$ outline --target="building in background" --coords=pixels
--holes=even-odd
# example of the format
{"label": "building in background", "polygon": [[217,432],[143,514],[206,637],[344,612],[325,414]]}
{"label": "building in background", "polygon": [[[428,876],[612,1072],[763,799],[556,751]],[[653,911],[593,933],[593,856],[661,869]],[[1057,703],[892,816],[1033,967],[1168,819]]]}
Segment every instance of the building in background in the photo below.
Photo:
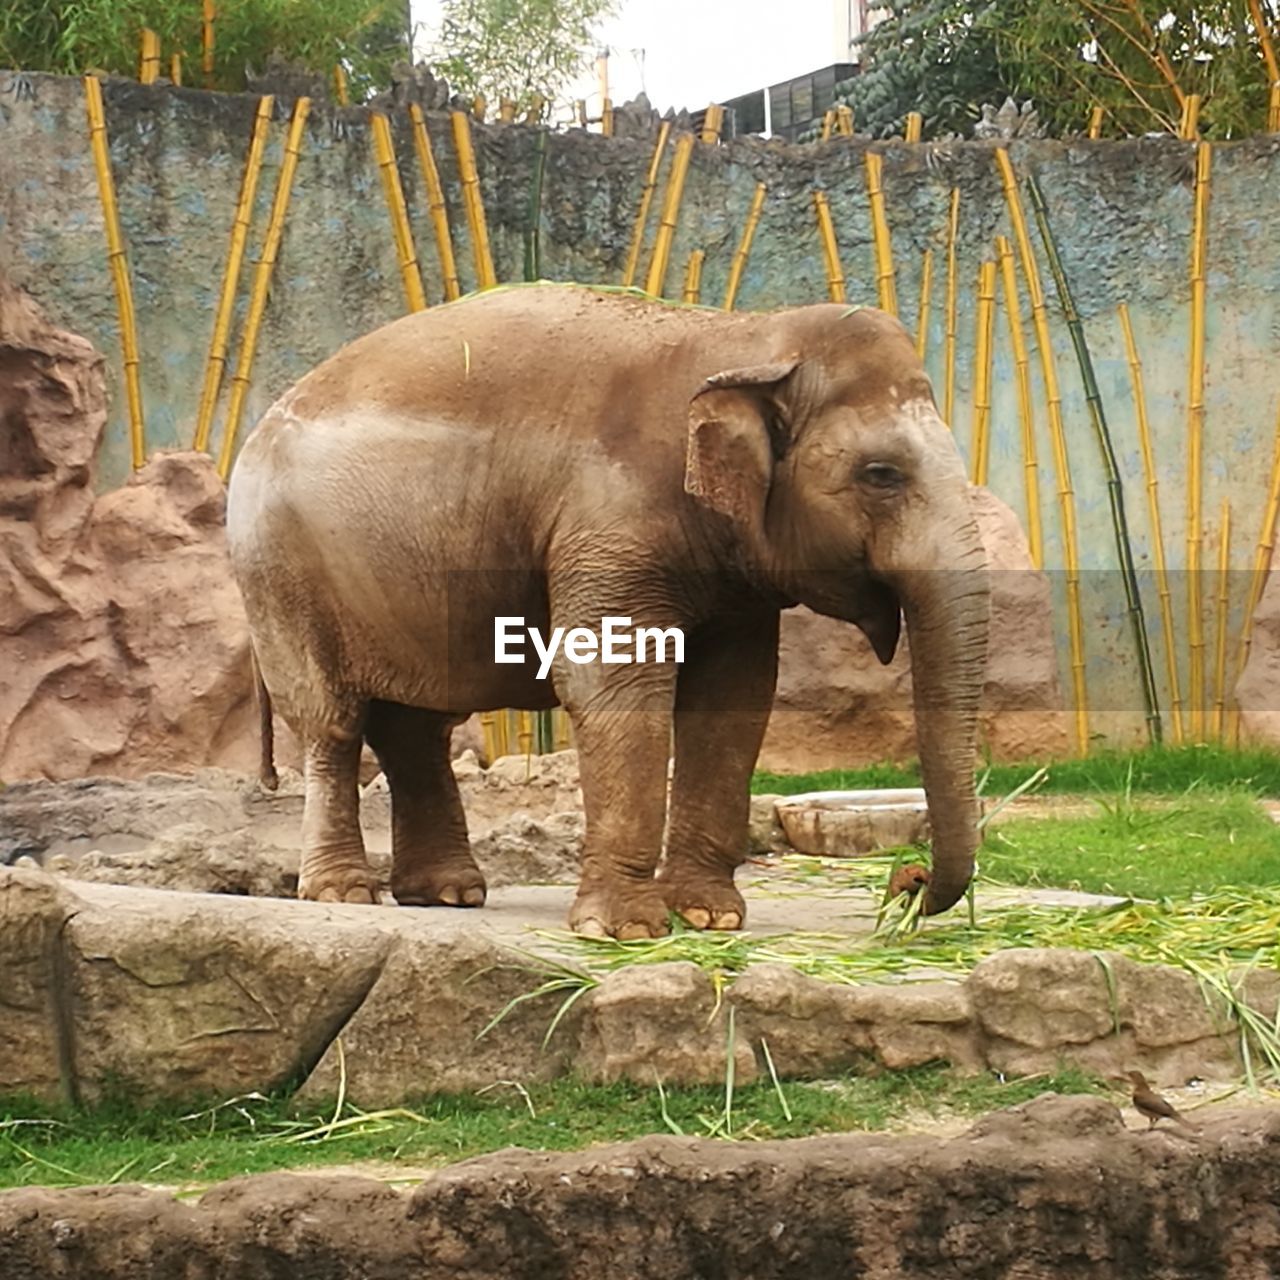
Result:
{"label": "building in background", "polygon": [[793,140],[819,127],[826,113],[837,101],[837,87],[859,73],[858,40],[887,12],[884,8],[867,0],[833,0],[833,52],[835,60],[831,65],[723,102],[727,112],[726,131],[732,134],[767,134]]}

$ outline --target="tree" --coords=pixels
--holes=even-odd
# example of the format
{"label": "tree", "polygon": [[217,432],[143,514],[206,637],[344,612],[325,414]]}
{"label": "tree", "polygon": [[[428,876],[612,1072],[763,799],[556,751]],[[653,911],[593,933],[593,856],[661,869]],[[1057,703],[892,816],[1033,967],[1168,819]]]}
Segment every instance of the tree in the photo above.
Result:
{"label": "tree", "polygon": [[924,115],[928,137],[952,133],[967,135],[984,102],[1001,103],[1013,90],[997,55],[995,28],[1010,0],[993,0],[976,6],[964,0],[891,0],[888,15],[859,42],[863,73],[841,87],[841,95],[852,106],[859,131],[882,137],[903,133],[907,114],[916,110]]}
{"label": "tree", "polygon": [[[273,55],[328,78],[339,61],[347,68],[353,98],[357,101],[373,89],[389,84],[391,65],[407,56],[410,39],[402,0],[215,0],[214,69],[208,87],[237,91],[245,88],[246,68],[262,70]],[[79,74],[93,68],[128,77],[138,74],[139,38],[144,27],[154,30],[161,39],[162,69],[167,73],[170,54],[183,54],[186,81],[201,86],[203,7],[200,0],[4,0],[0,5],[0,64],[24,70]]]}
{"label": "tree", "polygon": [[438,44],[442,52],[435,67],[464,97],[484,96],[488,101],[513,100],[525,111],[540,101],[549,102],[588,64],[595,42],[594,25],[617,10],[615,0],[445,0]]}
{"label": "tree", "polygon": [[1185,101],[1193,95],[1201,96],[1200,130],[1207,137],[1232,137],[1266,130],[1270,81],[1276,79],[1277,0],[1015,0],[987,0],[973,8],[957,0],[892,0],[890,15],[861,41],[864,73],[841,88],[861,128],[879,136],[902,132],[907,111],[922,111],[929,135],[968,132],[983,103],[1000,104],[1006,96],[1033,101],[1041,122],[1055,135],[1084,131],[1094,107],[1103,108],[1105,132],[1114,136],[1177,130]]}

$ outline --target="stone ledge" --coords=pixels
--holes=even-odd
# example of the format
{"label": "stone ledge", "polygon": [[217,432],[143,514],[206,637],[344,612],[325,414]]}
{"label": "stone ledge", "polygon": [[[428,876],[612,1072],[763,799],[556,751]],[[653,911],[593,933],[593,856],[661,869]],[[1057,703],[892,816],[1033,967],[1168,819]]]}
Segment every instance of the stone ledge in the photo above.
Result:
{"label": "stone ledge", "polygon": [[[501,1078],[546,1079],[572,1072],[587,1080],[685,1084],[723,1080],[733,1010],[736,1079],[748,1082],[764,1067],[762,1041],[782,1077],[815,1078],[874,1062],[893,1070],[941,1060],[963,1069],[1033,1075],[1069,1062],[1106,1076],[1141,1068],[1160,1086],[1239,1075],[1238,1035],[1226,1008],[1207,1005],[1195,982],[1180,970],[1107,956],[1113,986],[1095,954],[1031,948],[997,953],[957,980],[851,985],[824,982],[779,964],[752,965],[718,995],[709,976],[690,963],[637,965],[606,975],[568,1009],[548,1042],[547,1033],[568,992],[521,1000],[544,979],[515,909],[474,912],[424,911],[181,893],[61,880],[33,868],[0,868],[0,970],[10,976],[0,994],[0,1092],[92,1100],[111,1079],[132,1084],[150,1096],[184,1098],[301,1086],[305,1097],[332,1095],[340,1083],[339,1038],[348,1098],[362,1106],[394,1105],[430,1092],[480,1089]],[[1280,975],[1253,971],[1243,986],[1251,1003],[1268,1017],[1276,1009]]]}
{"label": "stone ledge", "polygon": [[550,1276],[618,1275],[767,1280],[835,1274],[901,1280],[958,1276],[1018,1276],[1019,1280],[1262,1279],[1280,1268],[1275,1204],[1280,1203],[1280,1107],[1240,1108],[1218,1112],[1194,1135],[1126,1130],[1115,1107],[1099,1098],[1047,1096],[984,1119],[958,1138],[843,1135],[743,1144],[661,1136],[569,1154],[508,1150],[443,1169],[407,1194],[368,1178],[261,1174],[220,1183],[193,1204],[138,1186],[0,1192],[0,1275],[90,1275],[106,1280],[163,1280],[196,1273],[208,1280],[304,1275],[319,1280],[444,1280]]}

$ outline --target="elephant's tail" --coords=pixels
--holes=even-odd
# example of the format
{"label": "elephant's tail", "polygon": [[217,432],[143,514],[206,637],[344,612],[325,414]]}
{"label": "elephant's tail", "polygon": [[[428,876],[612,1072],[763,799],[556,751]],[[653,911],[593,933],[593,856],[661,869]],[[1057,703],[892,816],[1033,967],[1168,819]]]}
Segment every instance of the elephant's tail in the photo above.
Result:
{"label": "elephant's tail", "polygon": [[251,658],[255,696],[259,717],[260,747],[259,780],[264,789],[273,791],[278,788],[279,780],[274,761],[274,733],[272,704],[255,653],[251,650]]}

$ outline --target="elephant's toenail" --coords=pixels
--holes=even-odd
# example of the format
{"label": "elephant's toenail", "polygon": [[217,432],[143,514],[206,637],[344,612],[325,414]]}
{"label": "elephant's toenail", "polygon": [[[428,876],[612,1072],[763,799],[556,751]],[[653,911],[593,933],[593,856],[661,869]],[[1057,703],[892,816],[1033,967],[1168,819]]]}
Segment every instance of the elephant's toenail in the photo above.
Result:
{"label": "elephant's toenail", "polygon": [[485,898],[485,889],[478,887],[471,887],[465,891],[463,900],[466,906],[480,906],[484,904]]}
{"label": "elephant's toenail", "polygon": [[725,912],[715,916],[712,923],[712,928],[719,930],[737,930],[742,926],[741,914],[737,912]]}
{"label": "elephant's toenail", "polygon": [[582,936],[597,938],[606,938],[610,935],[603,923],[594,918],[590,918],[577,924],[574,928],[576,933]]}
{"label": "elephant's toenail", "polygon": [[654,936],[652,930],[646,924],[635,922],[625,924],[618,929],[616,937],[621,941],[648,939]]}
{"label": "elephant's toenail", "polygon": [[458,889],[453,886],[447,886],[440,891],[439,899],[443,904],[453,906],[459,905],[460,899]]}
{"label": "elephant's toenail", "polygon": [[354,886],[347,890],[342,901],[355,904],[371,904],[372,897],[368,889],[362,886]]}
{"label": "elephant's toenail", "polygon": [[710,926],[712,917],[708,910],[701,908],[689,908],[681,913],[685,921],[691,926],[697,929],[705,929]]}

